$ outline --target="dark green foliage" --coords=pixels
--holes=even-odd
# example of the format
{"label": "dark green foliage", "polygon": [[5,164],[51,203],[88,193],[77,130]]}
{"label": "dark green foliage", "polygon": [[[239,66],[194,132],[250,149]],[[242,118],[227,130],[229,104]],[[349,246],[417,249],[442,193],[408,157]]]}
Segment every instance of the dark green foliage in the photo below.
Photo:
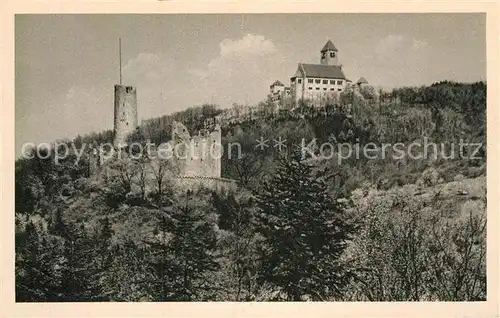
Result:
{"label": "dark green foliage", "polygon": [[28,221],[23,231],[16,231],[16,301],[49,301],[58,299],[56,277],[57,255],[58,241],[42,233],[33,222]]}
{"label": "dark green foliage", "polygon": [[142,246],[137,246],[134,242],[127,240],[119,245],[113,246],[110,252],[112,257],[106,271],[102,272],[99,282],[102,287],[101,293],[105,299],[113,301],[150,301],[154,300],[155,286],[159,281],[159,277],[156,276],[150,265],[153,255],[151,250]]}
{"label": "dark green foliage", "polygon": [[115,183],[111,183],[105,190],[105,198],[107,205],[111,208],[116,208],[122,203],[125,201],[127,192],[126,191],[121,184]]}
{"label": "dark green foliage", "polygon": [[221,296],[222,299],[239,300],[255,300],[260,291],[259,290],[258,278],[260,265],[258,258],[258,249],[261,239],[256,231],[256,222],[255,215],[257,211],[254,200],[250,194],[243,191],[241,193],[234,193],[222,194],[214,193],[212,198],[214,206],[219,216],[219,227],[224,231],[219,242],[219,248],[222,252],[222,265],[221,272],[224,278],[228,280],[226,287],[228,295]]}
{"label": "dark green foliage", "polygon": [[171,300],[188,301],[202,298],[203,293],[211,287],[205,284],[204,277],[208,272],[216,270],[218,265],[215,259],[216,236],[214,225],[207,218],[206,211],[201,210],[188,201],[192,199],[189,192],[185,197],[181,197],[179,201],[169,210],[168,214],[162,217],[159,224],[160,242],[154,245],[159,252],[157,260],[154,266],[161,283],[158,301]]}
{"label": "dark green foliage", "polygon": [[354,229],[354,225],[350,223],[342,207],[328,194],[324,172],[314,174],[313,166],[300,159],[302,154],[298,153],[291,158],[281,158],[275,177],[271,181],[264,183],[262,190],[257,196],[260,224],[259,230],[265,238],[263,249],[262,264],[263,268],[262,279],[270,282],[282,288],[288,299],[298,301],[307,296],[315,300],[323,300],[327,297],[341,297],[343,288],[350,278],[346,265],[340,262],[340,257]]}

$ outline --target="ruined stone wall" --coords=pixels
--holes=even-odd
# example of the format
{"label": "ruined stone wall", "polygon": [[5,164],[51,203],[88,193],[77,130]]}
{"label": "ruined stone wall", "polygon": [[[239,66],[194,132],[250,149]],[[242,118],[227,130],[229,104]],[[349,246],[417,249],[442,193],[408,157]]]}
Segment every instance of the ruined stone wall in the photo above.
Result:
{"label": "ruined stone wall", "polygon": [[114,147],[120,147],[120,145],[125,145],[127,137],[135,131],[138,125],[137,112],[137,101],[136,88],[131,86],[119,85],[115,85],[114,100]]}
{"label": "ruined stone wall", "polygon": [[210,189],[214,191],[221,192],[235,191],[238,187],[238,183],[234,180],[227,179],[221,178],[197,177],[177,177],[173,180],[177,190],[181,191],[185,191],[189,190],[194,191],[202,187]]}
{"label": "ruined stone wall", "polygon": [[221,158],[222,154],[221,137],[221,130],[219,125],[215,125],[213,130],[203,130],[197,135],[191,137],[185,126],[175,121],[173,125],[172,142],[172,147],[175,148],[174,155],[179,171],[179,176],[221,178]]}

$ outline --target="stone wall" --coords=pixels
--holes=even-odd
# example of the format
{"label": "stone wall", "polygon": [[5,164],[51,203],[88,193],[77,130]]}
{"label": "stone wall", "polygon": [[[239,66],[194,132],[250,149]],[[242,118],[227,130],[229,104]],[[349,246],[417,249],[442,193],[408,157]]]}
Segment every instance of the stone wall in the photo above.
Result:
{"label": "stone wall", "polygon": [[127,137],[135,131],[138,125],[137,112],[137,101],[136,88],[131,86],[119,85],[115,85],[114,98],[114,147],[120,147],[120,145],[125,145]]}
{"label": "stone wall", "polygon": [[214,191],[221,192],[234,191],[238,188],[238,183],[234,180],[222,178],[198,177],[175,177],[173,181],[175,186],[177,190],[182,191],[186,191],[188,190],[195,191],[201,187],[210,189]]}

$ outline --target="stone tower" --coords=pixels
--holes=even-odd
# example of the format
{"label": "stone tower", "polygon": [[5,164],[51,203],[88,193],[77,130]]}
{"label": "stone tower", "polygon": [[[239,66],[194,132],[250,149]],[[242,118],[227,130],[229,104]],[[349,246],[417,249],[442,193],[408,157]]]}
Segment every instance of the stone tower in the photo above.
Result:
{"label": "stone tower", "polygon": [[324,65],[329,65],[338,66],[338,51],[337,49],[329,39],[328,41],[325,45],[321,51],[321,58],[320,63]]}
{"label": "stone tower", "polygon": [[118,148],[126,145],[127,137],[135,131],[138,125],[137,112],[137,101],[136,88],[132,86],[126,86],[121,84],[119,85],[115,85],[114,98],[114,146]]}

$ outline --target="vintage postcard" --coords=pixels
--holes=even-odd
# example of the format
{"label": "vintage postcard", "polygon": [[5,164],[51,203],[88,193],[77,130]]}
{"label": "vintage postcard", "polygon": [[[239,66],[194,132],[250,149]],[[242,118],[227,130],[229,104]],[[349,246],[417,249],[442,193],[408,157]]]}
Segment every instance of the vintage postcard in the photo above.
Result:
{"label": "vintage postcard", "polygon": [[486,158],[492,158],[498,98],[498,28],[495,2],[417,8],[397,3],[390,9],[357,3],[342,8],[318,1],[282,8],[276,5],[203,3],[191,12],[178,4],[163,2],[107,6],[97,2],[79,3],[74,10],[67,2],[10,6],[5,15],[6,72],[3,92],[2,203],[3,260],[2,273],[6,316],[304,316],[411,316],[498,317],[497,195],[492,184],[497,169]]}

